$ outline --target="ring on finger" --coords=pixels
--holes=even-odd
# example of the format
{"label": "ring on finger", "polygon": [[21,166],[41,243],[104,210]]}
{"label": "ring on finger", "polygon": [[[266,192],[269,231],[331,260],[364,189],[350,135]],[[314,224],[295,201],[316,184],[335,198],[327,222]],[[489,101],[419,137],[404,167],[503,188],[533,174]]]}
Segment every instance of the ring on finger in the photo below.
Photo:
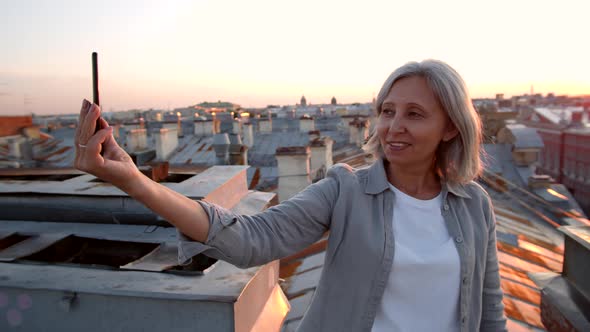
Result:
{"label": "ring on finger", "polygon": [[80,144],[78,142],[78,147],[82,148],[86,148],[87,146],[88,145]]}

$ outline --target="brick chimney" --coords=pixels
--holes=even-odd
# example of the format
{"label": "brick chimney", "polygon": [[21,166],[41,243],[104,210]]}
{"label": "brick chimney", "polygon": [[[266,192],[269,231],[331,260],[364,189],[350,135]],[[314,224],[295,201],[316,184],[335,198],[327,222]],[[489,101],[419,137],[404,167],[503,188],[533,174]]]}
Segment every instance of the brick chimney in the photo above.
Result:
{"label": "brick chimney", "polygon": [[300,132],[304,132],[306,133],[310,131],[314,131],[315,129],[315,121],[313,117],[301,117],[300,120]]}
{"label": "brick chimney", "polygon": [[128,132],[126,137],[127,139],[126,144],[128,153],[133,153],[145,150],[147,149],[147,133],[146,129],[133,129]]}
{"label": "brick chimney", "polygon": [[322,137],[316,138],[310,141],[311,153],[311,178],[315,180],[325,177],[325,173],[333,164],[332,149],[334,141],[329,137]]}
{"label": "brick chimney", "polygon": [[213,146],[216,156],[216,165],[229,165],[229,157],[230,141],[229,136],[226,132],[222,134],[218,134],[214,135],[213,140]]}
{"label": "brick chimney", "polygon": [[279,147],[276,151],[276,157],[278,165],[278,174],[279,178],[278,189],[278,195],[279,201],[287,200],[305,188],[311,183],[310,172],[310,158],[311,152],[309,146],[300,146],[298,147]]}
{"label": "brick chimney", "polygon": [[178,145],[178,137],[177,130],[173,129],[162,128],[155,132],[154,132],[156,147],[156,156],[158,160],[167,160]]}
{"label": "brick chimney", "polygon": [[530,273],[531,278],[541,289],[541,319],[543,324],[548,331],[590,331],[590,264],[590,226],[566,226],[558,228],[565,234],[565,247],[562,274],[550,273]]}

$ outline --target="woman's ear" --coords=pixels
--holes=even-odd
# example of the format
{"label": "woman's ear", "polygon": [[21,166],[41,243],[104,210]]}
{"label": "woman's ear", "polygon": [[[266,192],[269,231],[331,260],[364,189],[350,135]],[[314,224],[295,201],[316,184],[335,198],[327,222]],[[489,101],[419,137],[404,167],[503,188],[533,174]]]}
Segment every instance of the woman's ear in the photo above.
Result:
{"label": "woman's ear", "polygon": [[459,134],[458,130],[455,126],[451,121],[449,121],[446,127],[445,132],[442,138],[443,143],[444,142],[447,142],[451,140]]}

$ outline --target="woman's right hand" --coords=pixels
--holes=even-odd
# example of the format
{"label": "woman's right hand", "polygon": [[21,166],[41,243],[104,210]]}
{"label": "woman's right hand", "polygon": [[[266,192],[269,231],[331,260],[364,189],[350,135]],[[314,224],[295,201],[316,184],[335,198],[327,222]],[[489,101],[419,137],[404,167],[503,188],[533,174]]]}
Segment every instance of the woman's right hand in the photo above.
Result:
{"label": "woman's right hand", "polygon": [[[100,117],[100,107],[84,99],[80,113],[78,125],[76,130],[75,139],[76,156],[74,166],[78,169],[96,176],[101,179],[114,185],[125,191],[129,191],[133,189],[133,185],[141,179],[142,175],[130,157],[116,142],[112,134],[112,128],[108,125],[107,121]],[[95,133],[96,125],[96,121],[100,118],[102,129]]]}

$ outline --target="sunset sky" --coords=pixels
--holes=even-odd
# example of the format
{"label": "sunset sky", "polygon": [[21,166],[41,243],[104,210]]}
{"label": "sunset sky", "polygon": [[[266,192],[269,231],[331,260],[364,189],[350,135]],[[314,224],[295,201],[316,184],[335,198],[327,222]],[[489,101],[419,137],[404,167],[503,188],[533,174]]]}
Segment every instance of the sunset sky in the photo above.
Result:
{"label": "sunset sky", "polygon": [[83,97],[91,99],[91,52],[98,51],[101,83],[101,100],[105,110],[122,110],[134,108],[175,108],[206,101],[230,101],[246,107],[260,107],[270,104],[295,104],[304,93],[310,103],[328,103],[333,95],[342,103],[370,101],[391,71],[408,61],[435,58],[448,62],[462,74],[474,97],[492,97],[498,91],[507,95],[529,93],[533,84],[535,93],[590,94],[589,33],[588,17],[590,1],[507,1],[322,1],[318,0],[280,1],[251,0],[247,1],[75,1],[25,1],[0,2],[0,115],[76,113]]}

